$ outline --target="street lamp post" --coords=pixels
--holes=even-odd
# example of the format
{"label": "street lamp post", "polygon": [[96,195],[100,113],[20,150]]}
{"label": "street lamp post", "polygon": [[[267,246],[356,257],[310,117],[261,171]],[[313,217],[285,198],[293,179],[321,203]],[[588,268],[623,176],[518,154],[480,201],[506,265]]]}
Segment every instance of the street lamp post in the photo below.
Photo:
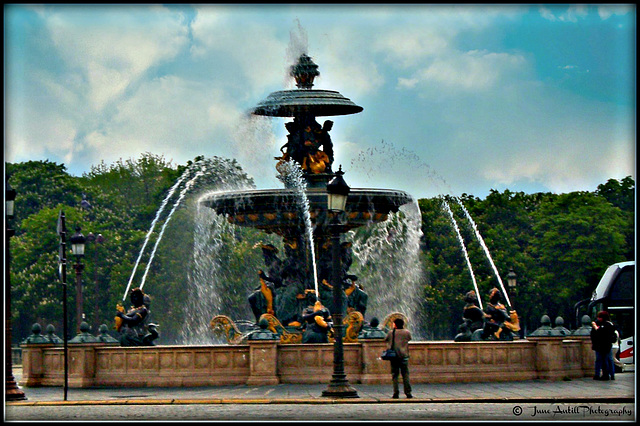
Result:
{"label": "street lamp post", "polygon": [[507,282],[511,295],[515,295],[516,288],[517,284],[517,276],[514,271],[511,267],[510,270],[508,274],[507,275]]}
{"label": "street lamp post", "polygon": [[344,292],[342,284],[340,254],[340,235],[341,225],[340,216],[344,213],[347,199],[350,189],[342,177],[343,173],[341,167],[334,178],[327,184],[328,202],[328,210],[334,213],[333,221],[329,226],[331,230],[332,264],[331,278],[333,286],[332,290],[333,302],[335,312],[330,312],[333,319],[334,337],[334,358],[332,378],[327,389],[323,391],[322,396],[337,398],[359,398],[356,390],[350,386],[344,368],[343,326]]}
{"label": "street lamp post", "polygon": [[68,390],[68,324],[67,301],[67,276],[66,269],[67,263],[66,240],[66,222],[64,212],[60,209],[57,226],[57,233],[60,237],[59,250],[59,276],[62,286],[63,312],[63,346],[64,376],[63,396],[65,401],[67,400]]}
{"label": "street lamp post", "polygon": [[[513,298],[514,299],[515,299],[517,287],[517,276],[513,269],[514,268],[510,268],[509,272],[507,275],[507,283],[509,290]],[[521,327],[521,337],[524,337],[522,329],[523,330]],[[526,333],[526,331],[523,332]]]}
{"label": "street lamp post", "polygon": [[5,253],[6,258],[5,277],[5,397],[6,401],[26,400],[27,398],[22,390],[17,386],[12,370],[11,324],[11,296],[10,273],[10,239],[14,234],[14,230],[9,228],[9,220],[13,218],[14,214],[14,203],[16,192],[6,180],[5,199],[5,224],[6,236]]}
{"label": "street lamp post", "polygon": [[84,255],[84,251],[86,239],[82,233],[80,227],[76,227],[76,232],[70,239],[72,254],[76,256],[76,263],[73,265],[76,273],[76,320],[77,332],[80,332],[80,325],[83,320],[83,306],[82,273],[84,266],[81,262],[81,259]]}

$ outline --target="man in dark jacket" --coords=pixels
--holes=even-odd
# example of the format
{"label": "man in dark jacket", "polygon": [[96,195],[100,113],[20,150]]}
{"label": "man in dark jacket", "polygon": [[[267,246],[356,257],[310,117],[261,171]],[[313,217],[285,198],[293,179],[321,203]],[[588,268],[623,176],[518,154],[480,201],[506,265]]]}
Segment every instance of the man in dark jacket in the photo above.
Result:
{"label": "man in dark jacket", "polygon": [[[612,345],[616,339],[615,328],[610,319],[608,312],[604,311],[599,311],[595,322],[592,322],[592,329],[590,335],[592,343],[592,348],[595,352],[595,371],[594,380],[615,380],[615,373],[612,355],[611,353]],[[602,370],[602,376],[599,374]]]}
{"label": "man in dark jacket", "polygon": [[385,338],[388,350],[392,348],[397,352],[397,358],[390,361],[393,387],[393,394],[392,398],[396,399],[399,398],[399,375],[402,374],[404,392],[407,398],[413,398],[411,391],[412,389],[410,384],[408,364],[409,362],[409,351],[408,344],[411,339],[411,334],[408,330],[404,329],[404,320],[401,318],[396,318],[393,323],[394,330],[390,331]]}

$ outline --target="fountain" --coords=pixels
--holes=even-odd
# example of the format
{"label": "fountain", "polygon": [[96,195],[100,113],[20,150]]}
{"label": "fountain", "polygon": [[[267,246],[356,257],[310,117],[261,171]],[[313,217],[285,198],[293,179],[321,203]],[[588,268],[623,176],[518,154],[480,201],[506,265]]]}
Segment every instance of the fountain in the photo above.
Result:
{"label": "fountain", "polygon": [[[322,126],[316,121],[317,117],[347,115],[362,112],[362,108],[336,91],[313,89],[315,77],[319,75],[318,67],[308,55],[302,54],[295,65],[291,67],[291,75],[296,81],[297,89],[274,92],[252,110],[253,115],[272,117],[294,117],[284,125],[289,133],[275,166],[285,187],[281,189],[226,191],[203,196],[198,203],[212,209],[233,225],[253,228],[282,238],[285,249],[284,258],[280,258],[275,247],[262,246],[266,269],[256,272],[260,285],[249,298],[254,314],[256,327],[263,314],[272,322],[271,331],[280,330],[283,336],[293,333],[292,342],[298,341],[303,311],[318,300],[331,311],[332,304],[330,276],[331,258],[331,223],[337,215],[327,208],[328,199],[327,184],[336,177],[344,174],[340,168],[334,172],[333,143],[329,135],[333,122],[327,119]],[[340,226],[339,234],[343,236],[358,228],[383,223],[399,212],[401,207],[415,201],[404,191],[383,189],[350,188],[345,211],[345,219]],[[356,276],[348,271],[353,257],[351,241],[340,241],[340,247],[343,267],[340,280],[350,300],[356,299],[343,314],[359,313],[362,317],[352,332],[357,336],[365,315],[367,296]],[[211,321],[213,328],[219,325],[228,332],[233,321],[225,314]],[[347,317],[344,321],[355,321]]]}
{"label": "fountain", "polygon": [[[337,92],[312,89],[318,66],[305,54],[291,70],[299,89],[274,92],[255,108],[252,114],[270,117],[294,117],[285,127],[290,131],[275,164],[285,188],[264,190],[246,189],[235,183],[232,168],[222,170],[222,183],[199,199],[196,224],[194,247],[195,270],[189,271],[189,279],[201,285],[192,294],[188,310],[196,316],[185,321],[185,337],[195,339],[184,345],[118,345],[99,339],[90,342],[85,334],[65,348],[53,340],[42,339],[36,327],[33,338],[23,343],[23,386],[59,386],[67,380],[64,358],[67,351],[71,362],[68,385],[79,388],[99,386],[131,387],[162,386],[276,385],[282,383],[328,383],[340,378],[336,353],[343,355],[339,363],[353,383],[390,384],[389,364],[380,359],[386,327],[396,318],[405,316],[415,339],[410,343],[412,383],[478,382],[500,380],[561,379],[593,375],[593,361],[588,336],[532,336],[527,339],[512,339],[510,334],[518,328],[517,316],[500,303],[500,291],[492,288],[486,312],[492,314],[491,323],[480,328],[484,315],[478,306],[481,295],[476,289],[466,297],[469,326],[455,341],[425,341],[421,335],[419,292],[422,282],[419,253],[421,215],[416,201],[402,190],[351,188],[341,216],[327,207],[331,182],[344,174],[340,167],[334,172],[333,144],[328,134],[333,123],[327,119],[321,127],[316,117],[356,114],[363,109]],[[246,233],[265,233],[265,239],[253,246],[263,252],[264,268],[256,268],[253,294],[225,283],[219,258],[234,248],[236,227],[245,227]],[[159,236],[194,181],[201,178],[204,165],[197,163],[187,169],[162,203],[144,242],[143,251],[165,207],[182,182],[187,182],[166,219]],[[252,306],[254,319],[230,319],[241,310],[225,307],[220,298],[234,292]],[[201,338],[212,328],[224,330],[228,344],[212,344]],[[335,346],[325,331],[330,315],[335,318]],[[332,305],[339,288],[331,284],[343,286],[346,300],[335,298],[343,312]],[[210,311],[200,310],[203,304],[220,310],[208,325]],[[212,277],[227,286],[228,292],[214,291]],[[331,260],[340,257],[342,269],[334,271]],[[343,331],[345,345],[337,352]],[[364,314],[373,315],[367,324]],[[442,206],[452,216],[446,202]]]}

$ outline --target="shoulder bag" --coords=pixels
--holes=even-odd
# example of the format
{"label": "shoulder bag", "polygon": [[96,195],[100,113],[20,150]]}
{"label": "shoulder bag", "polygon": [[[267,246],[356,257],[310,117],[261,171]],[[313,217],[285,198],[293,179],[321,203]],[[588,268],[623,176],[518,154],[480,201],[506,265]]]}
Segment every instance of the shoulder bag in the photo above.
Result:
{"label": "shoulder bag", "polygon": [[382,360],[386,360],[390,361],[395,359],[398,357],[396,351],[393,349],[395,341],[395,327],[392,334],[392,344],[390,349],[387,349],[382,353],[381,358]]}

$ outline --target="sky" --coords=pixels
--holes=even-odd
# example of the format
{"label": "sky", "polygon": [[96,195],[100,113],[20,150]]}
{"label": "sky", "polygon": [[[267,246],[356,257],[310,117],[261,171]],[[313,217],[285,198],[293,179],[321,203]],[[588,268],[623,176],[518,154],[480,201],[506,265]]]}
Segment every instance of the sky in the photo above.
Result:
{"label": "sky", "polygon": [[492,190],[530,193],[592,191],[609,179],[636,178],[636,5],[366,5],[231,4],[227,5],[4,5],[4,161],[47,160],[64,164],[71,175],[80,176],[98,164],[138,158],[147,151],[180,166],[197,156],[235,158],[260,189],[280,188],[274,161],[286,139],[285,118],[251,116],[248,111],[274,91],[296,89],[288,70],[302,52],[310,55],[320,70],[313,89],[336,90],[364,109],[358,114],[330,117],[335,123],[331,132],[335,153],[334,170],[340,164],[350,187],[404,190],[416,198],[468,194],[484,199]]}

